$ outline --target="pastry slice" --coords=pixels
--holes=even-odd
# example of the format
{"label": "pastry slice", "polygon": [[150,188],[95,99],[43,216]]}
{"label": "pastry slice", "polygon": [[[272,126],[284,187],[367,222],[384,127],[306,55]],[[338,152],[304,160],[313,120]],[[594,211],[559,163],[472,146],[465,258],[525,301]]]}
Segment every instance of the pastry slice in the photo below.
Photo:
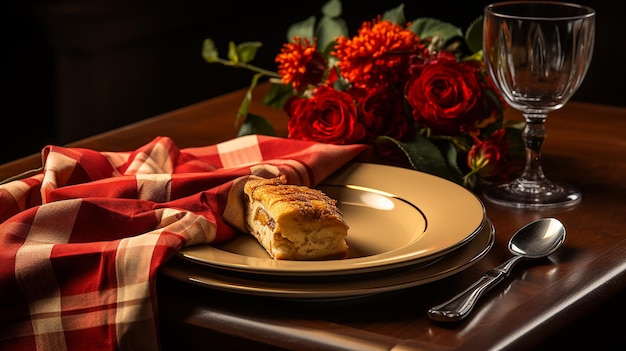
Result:
{"label": "pastry slice", "polygon": [[246,226],[249,231],[265,249],[272,258],[279,260],[307,260],[340,259],[346,257],[348,249],[346,241],[347,232],[349,228],[336,204],[336,200],[332,199],[321,191],[304,186],[288,185],[284,176],[268,179],[257,177],[249,178],[244,187],[244,192],[246,199]]}

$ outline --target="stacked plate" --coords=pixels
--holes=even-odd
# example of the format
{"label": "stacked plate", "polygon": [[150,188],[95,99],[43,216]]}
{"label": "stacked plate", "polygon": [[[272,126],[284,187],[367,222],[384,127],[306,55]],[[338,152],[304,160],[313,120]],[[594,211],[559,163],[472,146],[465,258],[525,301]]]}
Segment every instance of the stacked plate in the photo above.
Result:
{"label": "stacked plate", "polygon": [[493,226],[486,216],[483,204],[475,195],[459,185],[435,176],[402,168],[366,163],[353,163],[337,172],[320,184],[319,189],[338,201],[338,205],[350,227],[347,239],[350,249],[347,259],[318,261],[288,261],[271,259],[252,236],[244,235],[216,246],[200,245],[185,248],[161,269],[161,273],[197,285],[238,293],[292,299],[325,299],[354,298],[416,286],[444,278],[467,268],[484,256],[493,245],[495,233]]}

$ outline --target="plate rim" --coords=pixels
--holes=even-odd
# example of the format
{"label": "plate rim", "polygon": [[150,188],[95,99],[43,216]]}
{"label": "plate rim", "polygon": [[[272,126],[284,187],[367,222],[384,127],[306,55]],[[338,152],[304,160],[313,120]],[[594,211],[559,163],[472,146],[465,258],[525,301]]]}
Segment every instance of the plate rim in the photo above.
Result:
{"label": "plate rim", "polygon": [[[375,255],[338,260],[318,261],[293,261],[245,256],[223,250],[210,245],[199,245],[184,247],[177,252],[177,256],[199,264],[242,272],[256,272],[264,274],[291,275],[340,275],[349,272],[371,272],[413,264],[438,257],[451,251],[475,237],[482,229],[486,211],[483,203],[475,194],[458,184],[446,179],[423,172],[405,168],[371,163],[351,162],[322,181],[317,185],[354,185],[378,190],[416,206],[426,219],[427,227],[420,239],[402,248]],[[402,175],[415,181],[434,183],[455,192],[456,196],[462,196],[474,206],[472,210],[477,212],[474,220],[478,222],[470,225],[463,231],[451,227],[449,231],[459,231],[458,236],[438,248],[420,251],[415,249],[426,246],[436,246],[438,231],[442,231],[440,222],[431,220],[435,218],[434,211],[422,210],[431,206],[439,207],[440,213],[444,207],[448,210],[450,205],[433,198],[428,199],[426,203],[415,192],[408,192],[401,187],[410,185],[390,182],[381,186],[378,179],[361,179],[362,173],[386,172],[396,176]],[[358,179],[360,184],[346,184],[353,178]],[[424,206],[420,206],[415,203],[420,203]],[[200,257],[198,253],[205,256]]]}
{"label": "plate rim", "polygon": [[[470,267],[488,254],[495,242],[495,228],[491,220],[485,216],[483,229],[473,238],[463,245],[455,252],[444,255],[433,263],[423,268],[414,268],[410,267],[394,276],[381,275],[355,280],[362,284],[358,286],[339,288],[328,288],[334,285],[341,284],[334,280],[330,282],[293,283],[290,289],[282,289],[275,287],[267,287],[268,281],[232,277],[228,275],[228,271],[200,265],[190,265],[190,262],[180,257],[175,257],[165,265],[160,268],[159,272],[175,279],[203,287],[246,295],[302,301],[325,301],[337,299],[354,299],[413,287],[426,284],[443,279],[463,271]],[[477,243],[479,239],[485,240],[484,244]],[[234,281],[240,281],[238,285],[231,284]],[[344,283],[349,284],[356,281],[352,280]],[[291,284],[286,281],[285,285]],[[461,257],[460,252],[465,255]]]}

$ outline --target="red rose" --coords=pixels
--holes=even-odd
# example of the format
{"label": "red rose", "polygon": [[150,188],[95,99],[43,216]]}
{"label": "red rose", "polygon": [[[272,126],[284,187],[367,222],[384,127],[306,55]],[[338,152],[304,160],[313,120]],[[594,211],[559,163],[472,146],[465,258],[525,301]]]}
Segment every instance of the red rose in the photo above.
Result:
{"label": "red rose", "polygon": [[429,127],[434,133],[450,135],[456,135],[474,129],[476,123],[488,117],[490,112],[485,111],[482,103],[484,86],[480,83],[480,68],[469,63],[457,62],[456,57],[449,53],[442,52],[432,61],[414,65],[411,71],[411,75],[405,86],[405,92],[407,100],[412,109],[412,116],[418,124]]}
{"label": "red rose", "polygon": [[394,90],[385,88],[367,90],[364,95],[357,100],[362,113],[362,119],[370,141],[374,141],[379,136],[388,136],[400,140],[406,140],[413,135],[413,128],[408,118],[404,113],[402,96]]}
{"label": "red rose", "polygon": [[351,96],[347,93],[335,90],[327,86],[318,87],[313,96],[309,98],[296,97],[289,100],[284,107],[289,117],[288,126],[289,138],[314,141],[332,144],[351,144],[363,140],[366,135],[365,128],[358,120],[357,107]]}
{"label": "red rose", "polygon": [[497,175],[502,172],[506,161],[506,156],[508,145],[505,132],[505,129],[500,129],[491,134],[491,139],[481,140],[477,141],[471,148],[468,153],[467,158],[468,165],[473,173],[478,173],[483,177],[489,177]]}

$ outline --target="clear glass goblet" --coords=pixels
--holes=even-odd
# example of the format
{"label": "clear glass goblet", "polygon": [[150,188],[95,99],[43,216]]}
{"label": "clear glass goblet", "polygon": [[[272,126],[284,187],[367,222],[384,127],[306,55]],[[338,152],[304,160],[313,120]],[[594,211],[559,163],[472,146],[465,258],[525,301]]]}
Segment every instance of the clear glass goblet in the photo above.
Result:
{"label": "clear glass goblet", "polygon": [[573,206],[581,201],[581,192],[571,185],[549,181],[544,174],[541,162],[541,150],[546,134],[545,124],[549,113],[564,106],[576,91],[585,77],[592,57],[595,34],[595,12],[592,8],[575,4],[549,1],[521,1],[496,2],[484,8],[483,47],[486,68],[506,102],[512,107],[522,112],[525,120],[525,127],[522,134],[526,150],[526,163],[521,177],[511,182],[485,187],[484,195],[487,200],[500,205],[521,208],[548,208]]}

